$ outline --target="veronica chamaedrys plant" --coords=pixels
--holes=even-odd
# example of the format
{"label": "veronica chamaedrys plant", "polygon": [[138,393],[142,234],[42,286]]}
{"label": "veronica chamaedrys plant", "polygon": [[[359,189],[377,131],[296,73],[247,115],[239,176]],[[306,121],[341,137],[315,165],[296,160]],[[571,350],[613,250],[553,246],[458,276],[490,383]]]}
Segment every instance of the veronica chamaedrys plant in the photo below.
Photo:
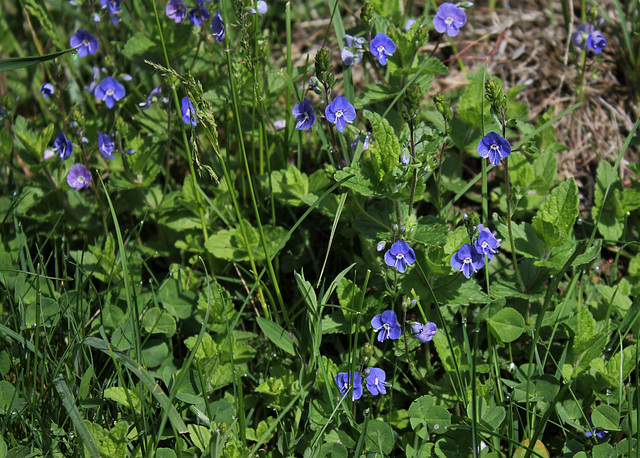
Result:
{"label": "veronica chamaedrys plant", "polygon": [[390,385],[385,381],[386,375],[382,369],[374,367],[367,368],[368,375],[365,379],[366,386],[369,392],[373,395],[386,394],[386,388]]}
{"label": "veronica chamaedrys plant", "polygon": [[484,158],[488,157],[490,162],[493,166],[497,166],[502,158],[508,157],[511,153],[511,145],[505,138],[494,132],[489,132],[479,142],[477,151],[480,156]]}
{"label": "veronica chamaedrys plant", "polygon": [[600,54],[607,45],[607,41],[603,34],[598,30],[596,30],[594,25],[589,23],[580,24],[572,35],[572,42],[576,48],[586,51],[588,49],[593,50],[595,54]]}
{"label": "veronica chamaedrys plant", "polygon": [[225,36],[225,31],[224,22],[221,16],[219,11],[216,11],[212,19],[210,26],[212,33],[216,38],[216,42],[220,43],[224,40]]}
{"label": "veronica chamaedrys plant", "polygon": [[450,264],[453,269],[457,271],[461,271],[468,280],[471,277],[473,273],[484,266],[485,262],[485,257],[478,252],[475,247],[469,244],[464,244],[451,258]]}
{"label": "veronica chamaedrys plant", "polygon": [[69,44],[73,48],[77,48],[77,55],[80,57],[85,57],[88,55],[96,53],[99,47],[99,42],[91,33],[84,29],[79,29],[71,36]]}
{"label": "veronica chamaedrys plant", "polygon": [[432,322],[428,322],[424,325],[418,323],[412,324],[412,331],[414,332],[414,336],[422,343],[426,343],[432,340],[437,333],[437,325]]}
{"label": "veronica chamaedrys plant", "polygon": [[416,258],[414,250],[403,240],[397,240],[385,254],[384,259],[386,264],[390,267],[394,267],[401,273],[405,272],[408,265],[411,265],[415,262]]}
{"label": "veronica chamaedrys plant", "polygon": [[354,37],[348,34],[345,35],[346,44],[347,46],[343,48],[341,52],[341,56],[342,60],[345,65],[350,66],[356,64],[360,64],[363,56],[364,48],[363,46],[366,41],[362,38]]}
{"label": "veronica chamaedrys plant", "polygon": [[175,23],[179,23],[183,21],[186,17],[187,13],[187,8],[185,4],[180,0],[170,0],[167,4],[165,10],[167,17],[175,21]]}
{"label": "veronica chamaedrys plant", "polygon": [[478,253],[485,256],[490,259],[492,259],[493,255],[497,253],[497,248],[499,248],[502,240],[496,238],[495,234],[481,224],[479,224],[478,227],[479,233],[474,245]]}
{"label": "veronica chamaedrys plant", "polygon": [[370,52],[377,58],[379,62],[382,66],[386,66],[387,60],[389,56],[393,55],[397,48],[395,42],[384,33],[378,33],[370,43]]}
{"label": "veronica chamaedrys plant", "polygon": [[54,87],[51,83],[47,82],[45,82],[42,86],[40,90],[41,94],[46,98],[48,98],[53,95],[54,95],[55,91],[54,92]]}
{"label": "veronica chamaedrys plant", "polygon": [[98,131],[98,149],[101,154],[107,159],[112,160],[116,157],[112,154],[115,149],[115,144],[109,135],[102,133]]}
{"label": "veronica chamaedrys plant", "polygon": [[300,103],[295,104],[292,110],[293,115],[297,121],[296,125],[296,129],[308,131],[307,130],[312,127],[315,122],[316,118],[313,108],[308,99],[305,96]]}
{"label": "veronica chamaedrys plant", "polygon": [[194,27],[196,26],[200,27],[204,24],[202,23],[207,21],[210,15],[209,11],[203,6],[198,6],[191,9],[188,13],[188,17],[191,23]]}
{"label": "veronica chamaedrys plant", "polygon": [[107,9],[109,13],[111,22],[115,26],[121,21],[121,17],[116,16],[121,13],[121,0],[100,0],[101,9]]}
{"label": "veronica chamaedrys plant", "polygon": [[433,24],[436,30],[440,33],[445,33],[449,36],[453,37],[458,35],[460,28],[466,24],[466,14],[463,8],[458,7],[452,3],[448,2],[439,6],[433,19]]}
{"label": "veronica chamaedrys plant", "polygon": [[396,313],[392,310],[388,310],[380,314],[375,315],[371,321],[371,324],[377,334],[378,333],[377,339],[380,343],[389,338],[393,340],[397,339],[401,334],[402,330],[398,322]]}
{"label": "veronica chamaedrys plant", "polygon": [[341,396],[345,397],[348,393],[351,388],[352,390],[352,400],[357,400],[362,396],[363,390],[360,373],[356,372],[352,373],[353,375],[353,385],[351,382],[351,377],[349,373],[345,372],[341,372],[334,377],[336,383],[340,390]]}
{"label": "veronica chamaedrys plant", "polygon": [[195,115],[195,109],[193,104],[188,96],[186,96],[181,99],[181,116],[184,123],[188,125],[196,126],[198,121]]}
{"label": "veronica chamaedrys plant", "polygon": [[336,125],[336,127],[339,132],[343,132],[346,126],[346,123],[350,123],[355,119],[356,115],[355,109],[345,96],[338,96],[326,107],[325,112],[326,119],[330,122]]}
{"label": "veronica chamaedrys plant", "polygon": [[56,137],[54,144],[54,148],[51,150],[46,150],[44,153],[44,158],[45,160],[57,153],[60,157],[61,160],[65,160],[66,158],[70,156],[73,150],[73,145],[71,141],[67,139],[67,138],[63,132],[59,132]]}
{"label": "veronica chamaedrys plant", "polygon": [[139,105],[141,109],[145,109],[149,108],[152,102],[162,93],[161,86],[160,84],[153,89],[152,90],[147,97],[146,101],[144,102],[139,103]]}
{"label": "veronica chamaedrys plant", "polygon": [[86,169],[84,165],[80,164],[74,164],[71,168],[67,176],[67,182],[69,186],[77,190],[84,188],[89,186],[91,182],[91,173]]}
{"label": "veronica chamaedrys plant", "polygon": [[116,102],[124,97],[126,93],[124,86],[111,76],[107,76],[95,87],[94,94],[98,99],[104,101],[108,108],[113,108]]}

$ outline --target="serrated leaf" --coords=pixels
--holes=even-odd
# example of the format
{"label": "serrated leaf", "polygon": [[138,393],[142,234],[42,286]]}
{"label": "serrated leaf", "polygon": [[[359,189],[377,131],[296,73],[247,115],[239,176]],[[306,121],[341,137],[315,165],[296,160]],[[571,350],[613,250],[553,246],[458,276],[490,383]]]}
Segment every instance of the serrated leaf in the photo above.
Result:
{"label": "serrated leaf", "polygon": [[131,59],[135,56],[142,56],[146,54],[149,49],[156,45],[148,36],[141,33],[142,32],[136,32],[132,37],[128,39],[121,51],[122,55],[123,55],[129,59]]}
{"label": "serrated leaf", "polygon": [[377,84],[367,84],[356,100],[354,106],[357,109],[361,109],[367,105],[391,99],[395,97],[397,93],[385,85]]}
{"label": "serrated leaf", "polygon": [[552,247],[561,245],[568,241],[574,224],[579,214],[578,205],[578,191],[574,179],[572,177],[554,189],[546,198],[536,215],[532,220],[532,224],[537,234],[544,240],[547,247]]}
{"label": "serrated leaf", "polygon": [[387,120],[376,113],[365,111],[363,115],[370,123],[372,127],[373,142],[370,142],[368,151],[370,156],[374,174],[378,181],[384,181],[398,163],[400,155],[400,145],[393,129]]}

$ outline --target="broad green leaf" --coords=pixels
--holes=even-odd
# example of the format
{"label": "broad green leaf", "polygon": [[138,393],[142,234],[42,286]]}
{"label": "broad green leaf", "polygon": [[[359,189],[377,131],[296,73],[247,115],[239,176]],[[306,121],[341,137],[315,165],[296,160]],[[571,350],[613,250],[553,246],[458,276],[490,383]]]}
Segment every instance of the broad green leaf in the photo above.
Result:
{"label": "broad green leaf", "polygon": [[290,163],[287,168],[283,170],[276,170],[271,173],[271,180],[264,178],[264,186],[268,188],[270,186],[273,194],[276,200],[286,205],[293,206],[298,206],[303,205],[303,197],[309,193],[309,177],[305,174],[299,171],[298,168]]}
{"label": "broad green leaf", "polygon": [[432,406],[427,409],[424,417],[426,420],[427,425],[431,433],[440,434],[445,434],[451,424],[451,415],[449,411],[445,408],[441,406]]}
{"label": "broad green leaf", "polygon": [[288,332],[278,324],[262,317],[257,317],[256,321],[260,328],[273,343],[291,355],[295,354],[293,341],[290,337]]}
{"label": "broad green leaf", "polygon": [[188,431],[191,439],[196,447],[203,453],[210,443],[212,434],[210,428],[204,426],[189,424],[188,427]]}
{"label": "broad green leaf", "polygon": [[[528,456],[540,456],[544,458],[550,458],[550,454],[544,444],[538,439],[535,444],[531,449],[537,454],[535,455],[531,454]],[[529,446],[530,442],[529,439],[524,439],[521,444],[523,444],[517,448],[513,454],[513,458],[523,458],[527,455],[527,451],[530,447]]]}
{"label": "broad green leaf", "polygon": [[125,407],[133,410],[139,413],[142,405],[142,401],[138,392],[124,387],[109,387],[104,390],[103,394],[105,398],[112,400]]}
{"label": "broad green leaf", "polygon": [[150,339],[145,342],[142,349],[142,356],[146,367],[153,368],[160,366],[169,356],[169,349],[166,342],[155,339]]}
{"label": "broad green leaf", "polygon": [[375,84],[370,84],[365,86],[364,90],[360,94],[353,105],[357,109],[361,109],[366,106],[375,103],[382,101],[391,99],[396,96],[396,92],[391,89],[386,85]]}
{"label": "broad green leaf", "polygon": [[494,335],[500,342],[505,343],[513,342],[521,336],[524,331],[525,321],[521,314],[516,310],[509,307],[505,307],[499,311],[493,316],[487,320],[490,329]]}
{"label": "broad green leaf", "polygon": [[[246,261],[250,259],[249,252],[253,253],[253,259],[257,261],[263,261],[266,259],[262,242],[260,239],[259,231],[251,226],[248,222],[243,222],[247,238],[246,242],[242,231],[239,227],[229,230],[224,230],[218,231],[211,235],[205,244],[206,249],[211,253],[218,258],[233,262]],[[272,256],[279,245],[287,233],[285,229],[279,226],[267,225],[263,225],[262,228],[265,238],[264,242],[269,256]]]}
{"label": "broad green leaf", "polygon": [[638,363],[637,359],[640,349],[638,345],[639,344],[627,346],[622,352],[619,351],[614,355],[611,358],[606,368],[606,378],[612,386],[617,386],[629,377],[631,373],[636,367]]}
{"label": "broad green leaf", "polygon": [[[616,458],[619,456],[618,452],[614,449],[612,445],[608,443],[601,443],[603,444],[598,444],[593,447],[592,452],[592,458]],[[625,449],[620,448],[621,451]],[[620,446],[620,444],[617,445]]]}
{"label": "broad green leaf", "polygon": [[544,240],[547,247],[552,247],[564,244],[569,238],[575,221],[579,214],[578,207],[578,193],[575,181],[571,178],[558,186],[548,195],[534,218],[533,217],[532,224],[537,234]]}
{"label": "broad green leaf", "polygon": [[179,281],[173,278],[168,278],[163,284],[159,293],[159,300],[170,314],[176,318],[181,319],[186,319],[193,315],[197,308],[197,295],[191,291],[186,290],[182,288]]}
{"label": "broad green leaf", "polygon": [[122,49],[121,53],[130,60],[135,56],[145,56],[148,52],[155,44],[148,36],[140,32],[136,32],[133,36],[129,38]]}
{"label": "broad green leaf", "polygon": [[20,413],[25,408],[27,404],[25,400],[16,395],[15,390],[12,384],[6,381],[0,379],[0,414],[6,415],[10,412]]}
{"label": "broad green leaf", "polygon": [[157,307],[155,307],[146,311],[142,319],[142,325],[147,332],[151,334],[163,334],[171,338],[176,332],[176,319],[166,311]]}
{"label": "broad green leaf", "polygon": [[413,240],[422,244],[428,247],[442,247],[445,243],[447,235],[450,232],[449,227],[444,221],[439,218],[431,216],[425,216],[419,218],[417,222],[417,226],[413,234]]}
{"label": "broad green leaf", "polygon": [[380,420],[369,420],[366,424],[365,449],[367,451],[376,451],[380,452],[384,455],[388,455],[392,451],[394,444],[394,432],[387,424]]}
{"label": "broad green leaf", "polygon": [[[483,125],[483,115],[484,117],[484,124],[489,125],[493,122],[490,113],[490,103],[484,99],[484,86],[485,80],[488,76],[484,67],[482,67],[474,74],[460,99],[458,106],[458,113],[461,119],[467,124],[473,127],[479,127]],[[501,87],[501,82],[496,78],[495,79]]]}
{"label": "broad green leaf", "polygon": [[26,307],[24,316],[22,329],[29,329],[34,327],[38,324],[44,327],[50,327],[56,325],[58,321],[57,318],[60,311],[58,303],[53,299],[46,297],[42,297],[39,304],[37,303],[32,303]]}
{"label": "broad green leaf", "polygon": [[349,454],[347,448],[343,444],[336,442],[332,443],[326,443],[321,447],[317,458],[348,458]]}
{"label": "broad green leaf", "polygon": [[419,437],[426,440],[429,436],[429,432],[427,428],[427,423],[426,414],[429,409],[434,406],[435,402],[434,398],[428,395],[424,395],[412,402],[408,411],[410,424],[412,428]]}
{"label": "broad green leaf", "polygon": [[499,427],[502,422],[506,417],[506,411],[504,407],[500,406],[496,406],[484,414],[481,418],[480,422],[486,427],[490,430],[497,431]]}
{"label": "broad green leaf", "polygon": [[[622,190],[622,186],[619,178],[617,174],[613,172],[613,166],[604,160],[600,160],[596,173],[596,184],[594,194],[594,204],[591,211],[592,216],[595,221],[602,210],[598,226],[598,230],[607,240],[617,241],[621,238],[624,228],[624,214],[620,198]],[[604,201],[605,193],[608,191],[606,202]],[[608,182],[611,177],[611,183]]]}
{"label": "broad green leaf", "polygon": [[399,142],[392,127],[387,120],[376,113],[368,111],[364,111],[363,117],[368,120],[372,126],[373,142],[370,142],[368,151],[373,165],[374,175],[378,181],[386,181],[394,167],[398,164],[401,149]]}
{"label": "broad green leaf", "polygon": [[614,407],[606,404],[601,404],[594,409],[591,415],[591,419],[595,428],[610,431],[616,431],[620,430],[620,415]]}

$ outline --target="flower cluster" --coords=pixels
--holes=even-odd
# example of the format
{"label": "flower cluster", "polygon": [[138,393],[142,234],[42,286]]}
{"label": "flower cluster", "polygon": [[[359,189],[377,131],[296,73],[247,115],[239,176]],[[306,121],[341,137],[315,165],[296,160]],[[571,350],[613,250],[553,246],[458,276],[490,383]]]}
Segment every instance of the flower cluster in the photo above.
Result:
{"label": "flower cluster", "polygon": [[[204,6],[202,1],[198,1],[199,5],[189,9],[182,0],[169,0],[165,8],[165,12],[168,18],[172,19],[176,23],[182,23],[187,17],[192,26],[197,27],[201,27],[205,25],[211,16],[210,11]],[[225,37],[225,24],[219,10],[214,13],[210,24],[210,28],[213,36],[215,36],[215,40],[219,43],[223,41]],[[257,6],[259,14],[265,14],[267,10],[267,4],[263,1],[259,1]]]}
{"label": "flower cluster", "polygon": [[491,260],[500,245],[501,239],[497,239],[495,234],[479,223],[478,228],[479,233],[473,245],[469,244],[464,244],[451,258],[450,264],[453,269],[457,271],[461,271],[467,279],[471,277],[473,273],[485,266],[485,257]]}
{"label": "flower cluster", "polygon": [[106,9],[110,16],[110,20],[115,27],[122,19],[116,15],[121,14],[121,0],[100,0],[101,9]]}
{"label": "flower cluster", "polygon": [[[359,399],[363,393],[363,387],[360,373],[356,371],[352,373],[342,372],[336,375],[334,379],[340,390],[341,395],[344,397],[351,391],[353,401]],[[365,379],[365,383],[368,391],[373,395],[386,394],[386,389],[389,385],[386,381],[386,374],[381,368],[371,367],[364,371],[367,375]],[[353,374],[353,383],[351,380]]]}
{"label": "flower cluster", "polygon": [[598,30],[596,30],[594,24],[585,23],[578,26],[576,31],[572,35],[572,41],[575,47],[584,51],[589,49],[599,55],[607,45],[607,41],[603,34]]}
{"label": "flower cluster", "polygon": [[363,47],[365,40],[361,38],[354,37],[346,33],[345,37],[347,46],[343,48],[341,52],[341,56],[342,60],[345,65],[350,66],[355,64],[359,64],[362,60],[364,48]]}

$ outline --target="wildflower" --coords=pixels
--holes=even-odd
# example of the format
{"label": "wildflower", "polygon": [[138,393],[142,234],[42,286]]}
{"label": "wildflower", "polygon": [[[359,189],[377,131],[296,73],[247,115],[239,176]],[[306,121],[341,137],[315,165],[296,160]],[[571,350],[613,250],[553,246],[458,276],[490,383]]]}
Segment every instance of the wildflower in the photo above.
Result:
{"label": "wildflower", "polygon": [[114,159],[113,152],[115,149],[115,144],[109,135],[102,133],[98,131],[98,148],[100,153],[106,158],[112,160]]}
{"label": "wildflower", "polygon": [[[368,150],[370,138],[370,133],[367,133],[365,137],[362,149],[362,151]],[[358,145],[361,137],[361,135],[357,135],[354,140],[351,144],[351,146],[354,151],[357,150]]]}
{"label": "wildflower", "polygon": [[97,23],[101,22],[101,18],[99,14],[98,13],[94,13],[92,17],[92,20],[96,23]]}
{"label": "wildflower", "polygon": [[181,111],[182,119],[185,124],[190,124],[193,126],[197,125],[197,119],[195,116],[195,110],[194,106],[189,97],[186,96],[181,99]]}
{"label": "wildflower", "polygon": [[386,244],[386,242],[382,241],[378,243],[376,249],[377,251],[381,251],[385,248]]}
{"label": "wildflower", "polygon": [[501,159],[509,156],[511,152],[511,145],[505,138],[494,132],[490,132],[482,138],[478,145],[478,153],[481,157],[486,158],[488,157],[492,165],[497,166],[500,162]]}
{"label": "wildflower", "polygon": [[188,15],[190,21],[193,26],[202,26],[203,22],[207,21],[210,15],[209,11],[203,6],[193,7],[189,12]]}
{"label": "wildflower", "polygon": [[115,26],[121,21],[121,17],[116,16],[121,13],[121,0],[100,0],[101,9],[107,9],[109,13],[112,24]]}
{"label": "wildflower", "polygon": [[388,266],[396,268],[401,274],[405,271],[408,265],[411,265],[415,262],[416,258],[414,250],[403,240],[397,240],[385,254],[385,262]]}
{"label": "wildflower", "polygon": [[210,27],[213,33],[216,37],[216,42],[220,42],[224,40],[225,34],[224,22],[221,16],[219,11],[216,11],[212,20]]}
{"label": "wildflower", "polygon": [[405,32],[408,32],[413,26],[417,21],[414,19],[407,19],[404,27]]}
{"label": "wildflower", "polygon": [[342,132],[346,126],[346,122],[350,123],[355,119],[356,115],[355,108],[350,103],[346,97],[342,96],[337,96],[325,109],[325,116],[328,121],[335,124],[338,131]]}
{"label": "wildflower", "polygon": [[414,335],[420,342],[425,343],[431,341],[437,332],[437,325],[432,322],[427,322],[424,326],[420,323],[416,323],[412,325],[412,330],[414,333]]}
{"label": "wildflower", "polygon": [[341,54],[342,60],[345,65],[350,66],[354,64],[358,64],[361,62],[363,55],[363,46],[365,42],[364,38],[359,38],[346,34],[346,42],[347,46],[342,49]]}
{"label": "wildflower", "polygon": [[315,121],[316,117],[313,108],[306,97],[303,100],[295,105],[292,110],[292,113],[297,120],[296,129],[301,130],[307,130],[312,127]]}
{"label": "wildflower", "polygon": [[411,159],[408,150],[405,149],[400,159],[400,162],[404,165],[409,165]]}
{"label": "wildflower", "polygon": [[607,40],[599,30],[595,30],[595,26],[592,24],[580,24],[572,35],[572,41],[575,46],[582,50],[592,49],[597,54],[601,53],[603,48],[607,46]]}
{"label": "wildflower", "polygon": [[187,8],[185,4],[180,0],[170,0],[167,4],[165,10],[167,17],[174,20],[176,24],[183,21],[186,17],[187,12]]}
{"label": "wildflower", "polygon": [[595,437],[599,439],[603,439],[608,432],[609,431],[604,431],[594,428],[593,422],[592,421],[590,417],[588,421],[589,423],[589,427],[586,431],[586,435],[589,437]]}
{"label": "wildflower", "polygon": [[340,392],[343,397],[346,396],[350,389],[352,388],[352,398],[354,401],[360,398],[363,392],[363,388],[361,382],[361,375],[357,372],[353,372],[353,386],[351,386],[351,377],[349,373],[345,372],[341,372],[334,377],[334,379],[340,390]]}
{"label": "wildflower", "polygon": [[[88,86],[85,87],[86,91],[91,94],[94,92],[95,88],[98,84],[98,82],[100,78],[101,69],[97,66],[93,66],[93,78],[91,82]],[[106,69],[103,68],[102,71],[103,69],[106,73]]]}
{"label": "wildflower", "polygon": [[84,165],[80,164],[74,164],[71,168],[67,176],[67,182],[69,186],[77,190],[84,188],[89,186],[91,181],[91,173],[86,169]]}
{"label": "wildflower", "polygon": [[312,89],[320,88],[321,84],[319,80],[316,76],[312,76],[309,80],[309,87]]}
{"label": "wildflower", "polygon": [[453,269],[458,271],[462,271],[464,275],[467,279],[471,277],[474,272],[483,267],[485,263],[485,259],[476,249],[476,248],[469,244],[464,244],[451,258],[450,264]]}
{"label": "wildflower", "polygon": [[385,382],[386,376],[385,372],[381,369],[375,367],[371,367],[368,369],[369,373],[365,380],[367,388],[372,395],[386,394],[386,388],[390,385]]}
{"label": "wildflower", "polygon": [[475,248],[479,254],[487,256],[487,258],[492,259],[493,255],[498,251],[496,250],[500,245],[501,239],[497,239],[494,234],[489,229],[485,227],[481,224],[478,225],[479,234],[477,239],[475,243]]}
{"label": "wildflower", "polygon": [[370,44],[370,51],[378,60],[381,65],[385,66],[387,62],[387,57],[393,55],[396,49],[396,45],[393,40],[383,33],[378,33],[375,37]]}
{"label": "wildflower", "polygon": [[256,9],[252,8],[248,9],[251,14],[256,14],[256,12],[261,15],[265,15],[266,14],[268,10],[268,6],[266,2],[262,0],[259,0],[256,5]]}
{"label": "wildflower", "polygon": [[77,53],[79,57],[85,57],[90,54],[94,54],[97,52],[99,45],[98,41],[91,33],[84,29],[79,29],[70,37],[70,46],[73,48],[78,48]]}
{"label": "wildflower", "polygon": [[149,108],[151,104],[161,92],[161,85],[159,85],[152,89],[152,90],[147,97],[146,102],[142,102],[138,105],[142,108],[140,109],[145,109]]}
{"label": "wildflower", "polygon": [[54,87],[51,83],[47,82],[45,82],[42,86],[40,92],[46,99],[54,94]]}
{"label": "wildflower", "polygon": [[452,37],[458,35],[460,28],[466,24],[466,14],[463,8],[456,7],[453,3],[447,2],[439,6],[433,20],[433,24],[436,30],[440,33],[446,33]]}
{"label": "wildflower", "polygon": [[395,340],[402,334],[402,330],[398,322],[396,313],[392,310],[389,310],[377,315],[371,320],[371,324],[375,332],[382,330],[377,337],[378,342],[382,342],[388,338]]}
{"label": "wildflower", "polygon": [[115,78],[108,76],[102,80],[100,84],[95,87],[94,93],[97,98],[104,101],[108,108],[113,108],[116,101],[122,99],[126,93],[124,86],[118,82]]}
{"label": "wildflower", "polygon": [[[62,161],[71,155],[73,149],[73,145],[71,141],[67,139],[67,138],[63,132],[59,132],[54,143],[54,147],[52,151],[54,154],[58,153]],[[47,154],[45,151],[45,159],[47,158]]]}

